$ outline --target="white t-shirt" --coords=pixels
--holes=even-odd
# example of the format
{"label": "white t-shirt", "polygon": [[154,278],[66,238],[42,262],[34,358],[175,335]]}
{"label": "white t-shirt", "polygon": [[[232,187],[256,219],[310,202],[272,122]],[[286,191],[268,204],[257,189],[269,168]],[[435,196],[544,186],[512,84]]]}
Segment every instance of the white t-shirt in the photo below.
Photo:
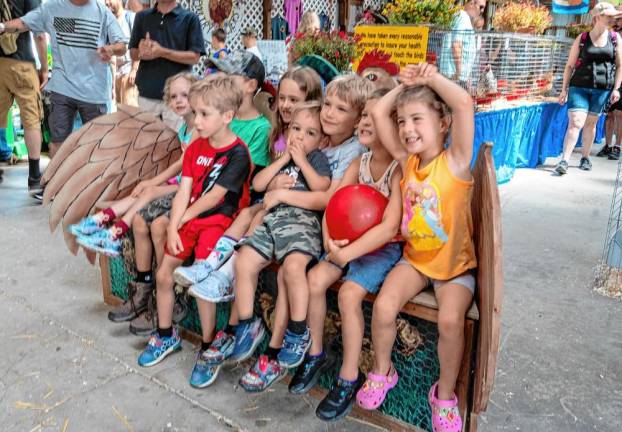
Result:
{"label": "white t-shirt", "polygon": [[464,10],[460,10],[454,17],[452,25],[452,30],[444,37],[439,65],[441,73],[450,78],[454,78],[456,71],[455,64],[453,56],[452,47],[454,41],[460,41],[462,44],[461,73],[459,79],[466,82],[470,77],[477,54],[476,49],[476,40],[470,17]]}

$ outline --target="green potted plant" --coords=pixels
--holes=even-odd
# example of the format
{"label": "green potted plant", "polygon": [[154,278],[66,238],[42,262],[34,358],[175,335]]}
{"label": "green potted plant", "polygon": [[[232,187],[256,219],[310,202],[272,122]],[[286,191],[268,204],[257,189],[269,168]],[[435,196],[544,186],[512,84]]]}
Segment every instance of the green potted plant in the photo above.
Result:
{"label": "green potted plant", "polygon": [[521,1],[519,2],[508,2],[497,10],[493,18],[493,25],[495,30],[505,32],[527,33],[534,34],[543,34],[546,29],[552,24],[552,18],[548,8],[544,6],[537,6],[530,1]]}
{"label": "green potted plant", "polygon": [[434,25],[440,28],[450,28],[455,14],[460,10],[453,0],[397,0],[387,4],[383,11],[383,15],[386,16],[390,24],[429,24]]}
{"label": "green potted plant", "polygon": [[308,33],[303,34],[299,33],[295,35],[291,48],[292,60],[295,62],[299,62],[306,57],[316,56],[321,58],[332,65],[337,72],[342,73],[346,73],[351,71],[351,66],[358,53],[357,41],[359,40],[359,36],[350,36],[343,32],[333,31],[329,33],[322,32]]}

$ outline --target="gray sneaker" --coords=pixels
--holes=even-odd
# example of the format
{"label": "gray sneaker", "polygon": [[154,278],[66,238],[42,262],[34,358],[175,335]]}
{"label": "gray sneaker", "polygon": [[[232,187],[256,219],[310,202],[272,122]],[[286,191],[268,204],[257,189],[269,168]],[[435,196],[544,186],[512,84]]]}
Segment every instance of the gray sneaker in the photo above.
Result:
{"label": "gray sneaker", "polygon": [[[146,310],[141,314],[130,322],[129,331],[133,334],[139,336],[149,336],[153,331],[157,329],[158,323],[157,306],[154,289],[148,302]],[[173,324],[178,324],[186,317],[188,310],[187,301],[186,303],[185,295],[177,295],[173,311]]]}
{"label": "gray sneaker", "polygon": [[146,310],[154,289],[154,284],[130,281],[128,284],[128,290],[129,298],[120,306],[110,311],[108,315],[108,319],[114,322],[124,322],[133,320]]}
{"label": "gray sneaker", "polygon": [[582,157],[580,161],[579,167],[581,170],[588,171],[592,170],[592,165],[591,161],[587,158],[586,157]]}
{"label": "gray sneaker", "polygon": [[567,161],[561,160],[558,164],[555,170],[559,175],[563,175],[567,173],[568,165]]}

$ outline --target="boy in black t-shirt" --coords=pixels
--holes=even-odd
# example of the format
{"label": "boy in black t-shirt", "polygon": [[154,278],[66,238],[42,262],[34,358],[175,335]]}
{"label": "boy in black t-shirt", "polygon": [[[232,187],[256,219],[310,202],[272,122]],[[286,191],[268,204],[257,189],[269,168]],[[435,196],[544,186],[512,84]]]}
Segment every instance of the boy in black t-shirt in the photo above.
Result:
{"label": "boy in black t-shirt", "polygon": [[[195,114],[195,129],[200,137],[189,146],[184,155],[181,183],[173,202],[167,234],[165,255],[156,275],[157,293],[158,329],[151,337],[146,348],[137,360],[140,366],[151,366],[160,362],[169,354],[181,348],[181,342],[178,332],[172,325],[172,315],[174,302],[173,279],[172,275],[175,269],[194,252],[195,259],[203,259],[207,257],[220,237],[229,226],[237,212],[249,203],[249,190],[248,179],[252,167],[247,146],[228,128],[242,101],[242,94],[232,78],[218,74],[193,84],[190,91],[190,102]],[[189,383],[196,387],[205,387],[213,382],[218,372],[218,367],[211,367],[202,360],[202,353],[210,344],[215,323],[215,304],[196,299],[202,324],[203,344]]]}

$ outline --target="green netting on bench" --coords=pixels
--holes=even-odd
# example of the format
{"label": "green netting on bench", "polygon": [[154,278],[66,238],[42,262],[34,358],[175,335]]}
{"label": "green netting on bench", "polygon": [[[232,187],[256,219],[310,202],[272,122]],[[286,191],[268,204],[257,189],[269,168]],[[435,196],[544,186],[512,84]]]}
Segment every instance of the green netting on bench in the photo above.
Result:
{"label": "green netting on bench", "polygon": [[[425,430],[431,431],[430,418],[431,414],[427,399],[429,388],[438,379],[439,367],[436,348],[438,337],[436,324],[401,313],[398,319],[398,334],[392,357],[393,362],[399,374],[400,379],[396,388],[390,392],[379,411]],[[336,356],[338,360],[335,370],[325,374],[320,381],[320,385],[328,390],[332,384],[333,378],[338,373],[341,357],[340,321],[338,312],[336,292],[328,291],[328,310],[325,328],[325,344]],[[271,329],[271,322],[276,294],[276,274],[268,269],[260,275],[255,305],[255,313],[263,319],[267,327]],[[127,299],[127,283],[131,277],[122,258],[110,259],[110,274],[112,294],[122,299]],[[371,350],[370,326],[371,322],[371,304],[364,303],[364,313],[366,324],[363,351],[361,355],[360,367],[366,374],[373,365],[373,354]],[[195,300],[190,297],[188,314],[181,324],[185,328],[201,335],[200,322]],[[229,318],[230,304],[226,303],[217,306],[217,330],[225,327]],[[259,352],[263,352],[267,346],[268,336],[259,347]]]}

